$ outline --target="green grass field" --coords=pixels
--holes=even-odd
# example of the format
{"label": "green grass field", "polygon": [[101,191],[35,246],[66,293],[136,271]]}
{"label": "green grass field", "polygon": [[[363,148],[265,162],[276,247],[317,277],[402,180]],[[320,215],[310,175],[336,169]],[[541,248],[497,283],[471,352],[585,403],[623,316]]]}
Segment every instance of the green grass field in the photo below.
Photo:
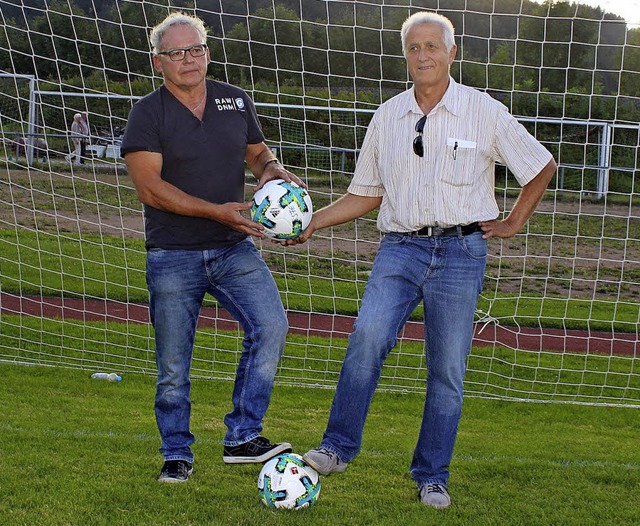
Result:
{"label": "green grass field", "polygon": [[[150,375],[125,374],[122,382],[116,384],[89,379],[89,370],[26,366],[0,363],[0,398],[4,401],[0,429],[0,514],[3,524],[18,525],[204,525],[402,525],[425,524],[454,525],[630,525],[640,523],[637,497],[640,490],[640,419],[635,408],[506,402],[467,398],[451,470],[450,490],[454,504],[443,512],[421,506],[408,470],[420,420],[423,397],[419,394],[377,393],[366,427],[363,451],[344,474],[323,477],[320,499],[313,508],[299,512],[269,510],[259,502],[256,485],[260,465],[228,466],[222,463],[223,416],[230,408],[231,382],[194,380],[192,429],[196,436],[194,474],[186,485],[164,485],[155,481],[160,467],[159,440],[153,414],[154,378]],[[275,441],[289,440],[299,454],[318,444],[325,425],[333,391],[277,385],[265,423],[265,435]]]}
{"label": "green grass field", "polygon": [[[90,297],[144,304],[148,299],[144,273],[145,261],[143,241],[139,239],[121,239],[109,236],[65,234],[61,236],[48,233],[0,229],[0,243],[4,257],[2,264],[3,291],[19,295],[34,295],[76,297]],[[496,293],[488,290],[480,297],[478,311],[489,313],[507,325],[558,327],[574,329],[634,332],[640,315],[640,306],[635,288],[628,301],[619,300],[613,309],[612,297],[594,298],[549,297],[538,291],[531,291],[524,302],[521,293]],[[272,270],[287,309],[308,312],[356,315],[367,277],[359,274],[371,269],[369,265],[334,265],[329,257],[323,259],[279,247],[269,245],[264,257]],[[423,312],[420,306],[411,318],[420,320]],[[552,280],[561,277],[562,270],[554,270]],[[633,284],[637,283],[638,276],[629,271]],[[485,285],[489,290],[493,283],[489,278]],[[620,281],[621,276],[612,276],[612,282]]]}
{"label": "green grass field", "polygon": [[[640,315],[639,297],[640,219],[629,207],[629,196],[608,196],[606,205],[584,198],[580,202],[550,192],[526,227],[528,235],[501,241],[491,240],[484,291],[478,305],[479,310],[509,326],[561,328],[635,333]],[[0,199],[16,205],[6,217],[6,225],[17,225],[0,229],[0,246],[2,250],[2,289],[4,293],[98,298],[144,304],[148,297],[144,275],[145,259],[140,204],[131,181],[108,169],[73,173],[57,172],[35,177],[27,170],[12,169],[0,175]],[[356,257],[350,244],[331,246],[318,235],[306,246],[285,249],[265,242],[263,255],[274,274],[287,309],[309,312],[355,315],[371,264],[372,254],[365,251]],[[326,176],[308,181],[316,210],[329,203],[333,192],[344,193],[347,180],[327,180]],[[380,236],[372,221],[376,213],[370,213],[367,222],[358,222],[358,239],[376,244]],[[354,222],[333,230],[347,240],[354,238]],[[498,186],[497,199],[512,198],[513,190]],[[75,220],[67,225],[57,223],[58,214]],[[414,314],[414,319],[421,319],[419,307]],[[247,185],[246,196],[252,195],[251,185]]]}
{"label": "green grass field", "polygon": [[[0,361],[0,397],[4,401],[0,426],[0,520],[8,525],[292,525],[577,525],[640,525],[637,497],[640,487],[639,357],[562,353],[534,353],[521,349],[473,348],[466,385],[468,395],[451,470],[452,508],[440,512],[421,506],[408,471],[422,413],[424,374],[422,342],[405,343],[391,361],[403,371],[400,379],[391,367],[380,385],[407,393],[378,392],[368,421],[363,451],[344,474],[323,478],[319,504],[301,512],[272,511],[260,504],[255,483],[261,466],[225,466],[222,461],[223,416],[230,408],[231,382],[202,377],[233,378],[239,350],[238,334],[199,330],[195,349],[192,429],[197,436],[195,474],[186,485],[161,485],[156,480],[162,461],[153,413],[153,347],[149,325],[88,322],[3,314],[0,320],[0,359],[56,364],[52,367],[20,366]],[[122,218],[139,218],[139,204],[131,186],[109,175],[97,180],[60,177],[54,181],[25,174],[11,174],[11,194],[26,212],[12,229],[0,229],[2,291],[20,296],[31,294],[145,303],[148,296],[144,280],[144,248],[141,236],[111,236],[102,231],[64,229],[49,218],[57,210],[96,224],[95,216],[118,208]],[[628,262],[637,261],[639,218],[626,215],[576,214],[569,205],[569,213],[536,214],[529,225],[531,254],[548,254],[552,231],[554,256],[548,266],[530,260],[525,278],[515,291],[489,280],[479,308],[509,325],[555,327],[636,333],[639,313],[637,265],[599,266],[598,252],[612,258],[624,252]],[[319,443],[327,418],[333,390],[284,385],[292,383],[334,385],[346,341],[290,335],[264,432],[270,439],[290,441],[299,454]],[[315,242],[311,253],[270,249],[264,255],[276,278],[288,310],[355,315],[370,264],[366,258],[353,265],[346,255]],[[489,260],[489,277],[500,271],[501,278],[525,275],[518,257]],[[591,280],[595,263],[603,285],[567,296],[565,289],[574,276]],[[92,380],[88,376],[102,364],[124,375],[123,383],[113,384]],[[575,402],[571,404],[495,401],[480,397],[509,397]],[[630,407],[588,406],[580,402],[628,403]],[[523,248],[512,240],[506,252],[519,257]],[[579,256],[590,264],[576,267],[562,263]]]}
{"label": "green grass field", "polygon": [[[629,404],[640,408],[640,357],[573,353],[542,353],[504,347],[473,347],[467,361],[468,366],[465,381],[467,396],[604,404]],[[121,373],[137,373],[156,374],[152,330],[148,324],[127,324],[7,315],[0,317],[0,359],[11,361],[86,369],[105,368]],[[289,334],[276,378],[278,383],[311,386],[332,386],[336,384],[347,344],[347,339]],[[229,379],[234,377],[241,349],[238,333],[211,329],[201,329],[197,332],[192,362],[192,376],[208,379]],[[379,385],[384,390],[421,392],[426,381],[426,370],[424,362],[424,345],[422,341],[401,341],[385,363]]]}

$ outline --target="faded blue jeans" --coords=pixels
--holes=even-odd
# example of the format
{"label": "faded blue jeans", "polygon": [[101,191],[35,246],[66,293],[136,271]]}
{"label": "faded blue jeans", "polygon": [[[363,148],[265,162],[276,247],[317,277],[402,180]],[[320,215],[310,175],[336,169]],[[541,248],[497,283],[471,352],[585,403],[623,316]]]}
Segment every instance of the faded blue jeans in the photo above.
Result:
{"label": "faded blue jeans", "polygon": [[247,238],[233,246],[212,250],[167,250],[151,249],[147,254],[147,280],[150,296],[150,317],[155,330],[157,377],[155,407],[156,419],[162,442],[160,450],[166,460],[180,460],[193,461],[192,445],[195,437],[190,431],[191,395],[190,369],[197,323],[205,293],[211,294],[240,324],[244,332],[243,351],[238,364],[232,398],[233,409],[224,419],[228,429],[223,444],[231,446],[241,444],[258,436],[262,429],[262,420],[267,410],[278,363],[283,352],[288,328],[288,322],[274,279],[251,239]]}
{"label": "faded blue jeans", "polygon": [[337,454],[342,461],[349,462],[360,452],[364,425],[384,361],[397,342],[397,336],[416,307],[423,299],[427,377],[427,388],[422,423],[410,470],[412,477],[420,488],[428,483],[448,484],[450,464],[462,409],[465,363],[472,344],[474,313],[484,277],[487,243],[481,232],[462,237],[420,237],[402,234],[386,234],[382,241],[366,286],[359,314],[352,332],[333,401],[328,423],[321,445]]}

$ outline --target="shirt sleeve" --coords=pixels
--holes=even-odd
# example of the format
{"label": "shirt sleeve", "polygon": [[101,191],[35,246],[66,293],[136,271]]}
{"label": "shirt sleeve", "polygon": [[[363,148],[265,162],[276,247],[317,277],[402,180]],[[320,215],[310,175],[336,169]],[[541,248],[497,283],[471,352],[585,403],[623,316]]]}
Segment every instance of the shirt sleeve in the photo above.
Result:
{"label": "shirt sleeve", "polygon": [[142,99],[132,107],[127,122],[120,149],[123,156],[128,153],[139,151],[146,151],[160,153],[162,152],[160,136],[158,132],[158,112],[153,110],[153,105],[147,103]]}
{"label": "shirt sleeve", "polygon": [[243,98],[245,103],[248,129],[247,127],[247,140],[248,144],[257,144],[265,141],[265,137],[260,124],[255,105],[248,95],[244,94]]}
{"label": "shirt sleeve", "polygon": [[500,112],[497,123],[495,153],[497,162],[506,165],[514,175],[519,184],[523,186],[530,182],[552,159],[552,154],[534,137],[528,131],[519,121],[505,110]]}
{"label": "shirt sleeve", "polygon": [[384,195],[384,187],[380,175],[378,167],[378,150],[380,129],[379,131],[377,114],[375,114],[370,123],[365,136],[357,161],[353,178],[348,188],[348,192],[355,195],[367,197],[380,197]]}

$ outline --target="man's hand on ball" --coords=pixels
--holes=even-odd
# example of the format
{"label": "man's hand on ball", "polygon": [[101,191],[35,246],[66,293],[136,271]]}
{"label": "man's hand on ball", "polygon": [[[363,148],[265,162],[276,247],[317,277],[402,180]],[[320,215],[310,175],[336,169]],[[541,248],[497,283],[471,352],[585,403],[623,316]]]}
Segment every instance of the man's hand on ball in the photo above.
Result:
{"label": "man's hand on ball", "polygon": [[265,227],[243,216],[242,213],[251,209],[253,202],[238,203],[232,202],[221,204],[216,206],[217,213],[213,219],[222,224],[239,232],[261,238],[265,237],[263,231]]}
{"label": "man's hand on ball", "polygon": [[307,186],[298,176],[289,171],[281,164],[273,162],[268,164],[260,178],[257,185],[254,189],[254,192],[263,187],[268,181],[276,179],[281,179],[287,182],[292,182],[305,189]]}

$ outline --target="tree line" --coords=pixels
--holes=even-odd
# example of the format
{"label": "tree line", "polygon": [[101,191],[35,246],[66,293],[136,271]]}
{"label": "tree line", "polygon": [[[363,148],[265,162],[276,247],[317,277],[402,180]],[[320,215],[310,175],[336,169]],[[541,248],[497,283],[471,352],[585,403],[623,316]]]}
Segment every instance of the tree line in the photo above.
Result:
{"label": "tree line", "polygon": [[[312,89],[350,92],[353,98],[376,104],[388,94],[405,88],[408,80],[399,37],[401,23],[411,11],[408,1],[382,6],[367,2],[322,2],[307,0],[282,0],[273,7],[272,1],[237,2],[237,12],[221,11],[219,1],[182,2],[173,0],[170,5],[201,16],[210,29],[209,45],[213,61],[210,70],[211,76],[254,89],[256,85]],[[452,20],[457,29],[459,50],[453,73],[466,84],[492,91],[508,105],[526,104],[526,94],[517,101],[513,93],[546,93],[576,99],[572,107],[576,118],[600,118],[609,110],[608,97],[640,97],[640,31],[628,28],[618,17],[606,15],[598,8],[548,0],[545,4],[516,0],[476,0],[473,10],[439,10]],[[4,31],[0,32],[0,61],[11,72],[29,74],[55,85],[70,85],[99,89],[112,82],[116,92],[143,94],[148,91],[151,68],[148,38],[149,29],[170,11],[160,3],[135,3],[119,1],[96,3],[89,0],[52,0],[44,8],[3,9]],[[622,119],[631,118],[623,107],[616,110]],[[543,110],[553,112],[555,106],[551,98]],[[43,4],[37,0],[24,1],[25,6]],[[597,98],[588,103],[582,100],[585,96]]]}
{"label": "tree line", "polygon": [[[410,0],[387,2],[327,2],[316,0],[251,0],[247,2],[159,0],[152,2],[73,0],[22,0],[20,7],[4,4],[0,16],[0,70],[36,76],[41,90],[110,93],[143,96],[159,85],[161,78],[153,74],[148,37],[149,29],[176,8],[200,16],[208,26],[211,57],[209,76],[243,86],[257,102],[278,103],[271,116],[268,109],[261,109],[261,120],[267,136],[276,143],[318,145],[317,151],[289,150],[290,162],[304,167],[309,160],[303,156],[322,155],[328,144],[348,172],[354,165],[356,152],[364,135],[371,113],[326,111],[310,108],[332,106],[370,110],[410,85],[398,32],[404,19],[417,9]],[[460,1],[424,0],[423,9],[436,9],[450,18],[456,28],[459,51],[451,73],[462,83],[485,90],[508,106],[515,115],[525,117],[613,121],[627,124],[640,122],[640,29],[628,28],[622,19],[594,7],[550,0],[541,4],[524,0],[472,0]],[[42,133],[65,129],[73,111],[89,110],[95,127],[109,131],[125,125],[131,101],[50,98],[40,106]],[[568,123],[560,133],[558,126],[538,122],[535,135],[551,147],[564,163],[598,165],[598,127],[576,126],[576,136],[567,142]],[[28,95],[23,94],[13,116],[2,106],[4,130],[27,114]],[[613,148],[611,154],[613,166],[635,166],[633,148]],[[616,144],[638,144],[635,130],[617,133]],[[628,192],[634,180],[625,177],[620,192]],[[284,111],[282,104],[302,106]],[[8,99],[16,87],[8,85]],[[0,97],[6,84],[0,81]]]}

